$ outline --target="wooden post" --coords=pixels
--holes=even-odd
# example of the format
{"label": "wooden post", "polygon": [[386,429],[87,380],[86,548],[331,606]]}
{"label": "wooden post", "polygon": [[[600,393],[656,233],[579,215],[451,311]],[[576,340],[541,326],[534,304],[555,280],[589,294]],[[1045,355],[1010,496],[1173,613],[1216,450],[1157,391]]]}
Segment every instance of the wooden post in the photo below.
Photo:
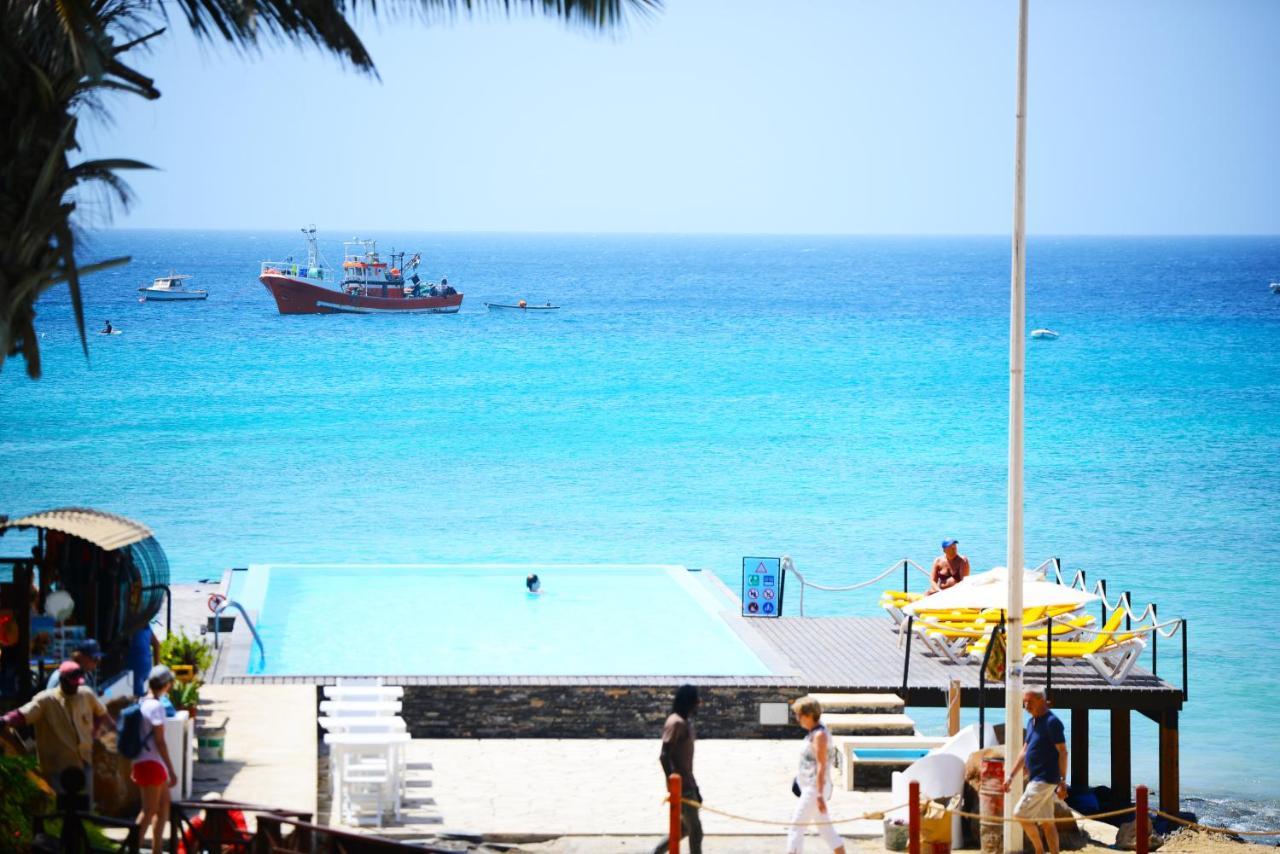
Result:
{"label": "wooden post", "polygon": [[908,854],[920,854],[921,846],[920,786],[918,781],[912,780],[909,784],[909,835]]}
{"label": "wooden post", "polygon": [[1129,709],[1112,709],[1110,713],[1111,748],[1111,787],[1115,796],[1123,803],[1129,803],[1131,799],[1132,780],[1131,763],[1130,715]]}
{"label": "wooden post", "polygon": [[1160,726],[1159,750],[1160,810],[1172,814],[1178,814],[1180,807],[1179,742],[1178,727],[1178,711],[1170,709],[1162,712]]}
{"label": "wooden post", "polygon": [[950,679],[948,694],[948,736],[954,736],[960,731],[961,685],[960,680]]}
{"label": "wooden post", "polygon": [[679,854],[681,834],[682,780],[679,773],[671,773],[668,778],[668,787],[670,807],[669,814],[669,853],[674,854]]}
{"label": "wooden post", "polygon": [[1071,744],[1070,748],[1071,778],[1072,787],[1083,789],[1088,787],[1089,767],[1089,708],[1071,708]]}
{"label": "wooden post", "polygon": [[1141,784],[1136,790],[1136,854],[1149,854],[1150,826],[1148,808],[1148,788]]}

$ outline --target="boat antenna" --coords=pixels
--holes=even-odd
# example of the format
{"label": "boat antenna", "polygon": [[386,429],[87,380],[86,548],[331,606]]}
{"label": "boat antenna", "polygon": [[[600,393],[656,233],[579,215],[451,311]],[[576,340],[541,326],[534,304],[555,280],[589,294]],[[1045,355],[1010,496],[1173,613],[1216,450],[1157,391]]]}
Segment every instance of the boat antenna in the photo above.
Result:
{"label": "boat antenna", "polygon": [[308,251],[308,256],[307,267],[309,271],[318,268],[320,265],[316,234],[317,230],[315,224],[311,224],[301,230],[306,236]]}

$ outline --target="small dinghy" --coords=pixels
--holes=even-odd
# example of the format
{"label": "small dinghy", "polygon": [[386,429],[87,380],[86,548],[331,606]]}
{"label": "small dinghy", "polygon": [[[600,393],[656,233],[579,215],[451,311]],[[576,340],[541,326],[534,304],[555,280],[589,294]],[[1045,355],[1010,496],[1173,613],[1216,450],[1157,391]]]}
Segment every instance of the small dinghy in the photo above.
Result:
{"label": "small dinghy", "polygon": [[1032,338],[1044,340],[1054,340],[1059,338],[1060,334],[1053,330],[1042,328],[1031,331],[1030,335]]}
{"label": "small dinghy", "polygon": [[530,305],[525,300],[521,300],[516,304],[484,303],[489,310],[547,311],[557,310],[561,307],[548,302],[542,305]]}

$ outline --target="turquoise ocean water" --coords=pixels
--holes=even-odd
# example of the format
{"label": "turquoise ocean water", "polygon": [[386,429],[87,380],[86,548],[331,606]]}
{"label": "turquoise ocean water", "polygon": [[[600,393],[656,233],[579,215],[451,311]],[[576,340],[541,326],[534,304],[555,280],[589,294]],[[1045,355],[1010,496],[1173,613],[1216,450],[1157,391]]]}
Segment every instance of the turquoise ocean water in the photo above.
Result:
{"label": "turquoise ocean water", "polygon": [[[1009,249],[1007,238],[378,235],[382,247],[423,251],[430,278],[444,274],[468,296],[455,317],[281,317],[256,278],[259,260],[303,253],[299,233],[113,231],[90,236],[84,258],[132,254],[132,265],[93,277],[84,288],[90,332],[110,318],[122,336],[89,335],[89,360],[81,356],[65,291],[39,305],[46,379],[32,384],[12,359],[0,376],[0,511],[13,514],[75,503],[105,508],[143,520],[154,529],[181,581],[256,562],[577,562],[678,563],[712,569],[736,589],[741,556],[791,554],[809,578],[830,585],[867,579],[904,555],[926,564],[943,536],[956,536],[977,570],[1004,563]],[[1026,432],[1026,563],[1052,556],[1191,623],[1191,695],[1182,726],[1183,793],[1209,799],[1248,798],[1242,807],[1194,801],[1192,807],[1239,823],[1279,821],[1280,749],[1266,722],[1280,698],[1275,498],[1280,477],[1280,300],[1266,286],[1280,276],[1280,238],[1065,239],[1033,238],[1029,249],[1028,326],[1058,329],[1061,340],[1028,342]],[[136,287],[174,267],[212,294],[205,304],[138,304]],[[872,614],[876,593],[810,595],[808,612]],[[1134,716],[1135,781],[1155,781],[1154,725]],[[523,299],[564,305],[548,315],[487,314],[482,302]],[[1098,718],[1095,780],[1105,782],[1105,718]],[[1161,673],[1177,674],[1176,643],[1162,644]],[[323,243],[330,263],[341,259],[337,232]]]}

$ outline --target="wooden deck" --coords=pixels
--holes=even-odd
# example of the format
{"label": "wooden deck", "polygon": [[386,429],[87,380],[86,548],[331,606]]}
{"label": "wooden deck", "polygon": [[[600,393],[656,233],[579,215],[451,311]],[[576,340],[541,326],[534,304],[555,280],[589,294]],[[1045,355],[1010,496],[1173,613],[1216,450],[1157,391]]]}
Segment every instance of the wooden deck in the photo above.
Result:
{"label": "wooden deck", "polygon": [[[754,634],[787,659],[795,671],[797,682],[809,687],[854,692],[894,691],[910,706],[945,706],[950,680],[961,682],[962,705],[978,706],[981,670],[977,664],[957,665],[927,652],[919,641],[913,642],[904,682],[905,649],[899,646],[899,630],[885,617],[786,617],[772,620],[745,620],[741,629]],[[1121,686],[1111,686],[1086,662],[1054,665],[1052,676],[1053,703],[1060,708],[1134,709],[1146,713],[1180,709],[1184,700],[1182,690],[1137,667]],[[1043,663],[1035,662],[1024,671],[1024,685],[1046,686],[1047,676]],[[987,684],[987,707],[1003,704],[1003,684]],[[1166,660],[1166,666],[1179,663],[1176,657]]]}
{"label": "wooden deck", "polygon": [[[734,630],[774,671],[772,675],[755,676],[700,674],[639,676],[633,675],[552,676],[500,675],[463,676],[443,675],[396,675],[396,684],[488,687],[501,686],[591,685],[596,686],[675,686],[691,680],[705,686],[774,687],[847,693],[897,693],[910,706],[945,706],[950,680],[960,679],[963,706],[979,705],[979,669],[976,664],[956,665],[927,653],[919,642],[912,645],[904,690],[904,649],[899,646],[898,630],[887,617],[876,617],[785,617],[774,619],[729,618]],[[1180,710],[1183,702],[1182,690],[1136,667],[1122,686],[1110,686],[1086,663],[1054,666],[1052,684],[1055,706],[1062,708],[1133,709],[1151,716],[1166,710]],[[331,684],[339,674],[299,676],[255,676],[233,666],[220,668],[214,679],[228,683]],[[1044,686],[1046,668],[1036,663],[1025,672],[1024,683]],[[1003,684],[987,685],[986,706],[1002,706]],[[241,636],[241,655],[247,662],[248,644]],[[1169,665],[1178,664],[1176,656],[1167,659]]]}

